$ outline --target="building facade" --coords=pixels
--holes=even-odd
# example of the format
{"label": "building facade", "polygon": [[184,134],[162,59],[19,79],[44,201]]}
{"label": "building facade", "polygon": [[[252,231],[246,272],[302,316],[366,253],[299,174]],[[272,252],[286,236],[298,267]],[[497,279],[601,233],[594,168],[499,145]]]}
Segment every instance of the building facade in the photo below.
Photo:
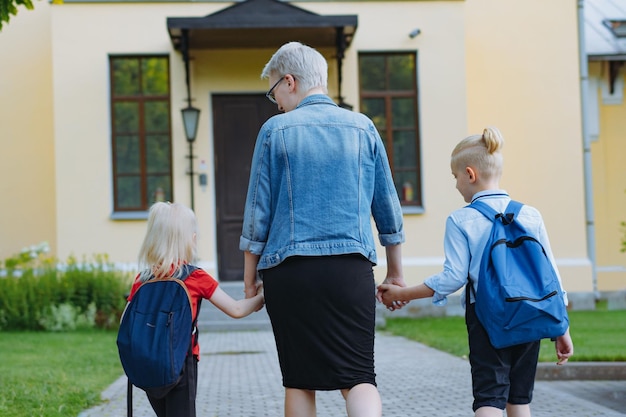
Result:
{"label": "building facade", "polygon": [[[194,207],[200,227],[198,242],[199,264],[222,281],[242,279],[243,254],[237,248],[252,149],[259,125],[278,110],[263,96],[269,85],[259,75],[274,51],[287,40],[298,40],[317,48],[329,61],[329,95],[339,103],[370,115],[386,142],[405,216],[406,242],[403,248],[406,281],[413,284],[440,270],[443,262],[443,234],[446,215],[464,204],[454,185],[449,165],[450,152],[459,140],[492,124],[505,134],[505,170],[501,185],[514,197],[542,211],[566,289],[572,293],[626,288],[623,273],[597,274],[594,251],[589,250],[584,159],[578,2],[572,0],[358,1],[284,1],[272,0],[177,2],[66,1],[62,4],[36,3],[34,11],[21,10],[0,33],[0,170],[3,201],[0,219],[0,258],[45,240],[58,258],[106,253],[117,264],[133,269],[146,225],[147,210],[153,201],[178,201]],[[619,251],[619,210],[626,207],[618,167],[594,161],[594,181],[600,181],[596,169],[611,178],[613,200],[596,195],[600,185],[594,185],[593,201],[614,217],[596,222],[594,247],[598,264],[625,269],[626,256]],[[193,143],[189,144],[180,110],[190,107],[200,111]]]}

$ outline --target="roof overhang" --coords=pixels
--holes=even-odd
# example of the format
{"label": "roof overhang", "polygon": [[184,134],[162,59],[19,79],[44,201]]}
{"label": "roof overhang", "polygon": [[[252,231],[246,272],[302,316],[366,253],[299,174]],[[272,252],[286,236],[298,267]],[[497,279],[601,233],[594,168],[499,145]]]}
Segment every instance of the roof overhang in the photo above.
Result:
{"label": "roof overhang", "polygon": [[626,54],[588,54],[588,57],[589,61],[626,61]]}
{"label": "roof overhang", "polygon": [[337,47],[340,41],[345,49],[349,45],[357,28],[358,15],[319,15],[278,0],[247,0],[212,14],[202,17],[167,17],[167,27],[172,43],[177,50],[181,48],[183,35],[186,31],[189,49],[271,48],[277,48],[289,41],[298,41],[317,48],[324,47]]}

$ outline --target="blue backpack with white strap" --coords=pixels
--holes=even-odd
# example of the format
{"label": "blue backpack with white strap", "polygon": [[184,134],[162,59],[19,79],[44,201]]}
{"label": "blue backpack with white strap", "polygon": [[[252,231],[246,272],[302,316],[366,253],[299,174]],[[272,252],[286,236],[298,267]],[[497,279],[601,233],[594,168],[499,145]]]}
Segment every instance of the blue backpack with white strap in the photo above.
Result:
{"label": "blue backpack with white strap", "polygon": [[181,278],[152,278],[144,282],[137,290],[128,304],[122,316],[117,338],[118,351],[123,368],[129,380],[129,393],[132,384],[142,389],[156,398],[164,397],[180,380],[186,357],[192,354],[192,349],[197,340],[196,321],[199,314],[200,305],[199,303],[195,322],[192,318],[192,301],[184,281],[197,267],[184,264]]}
{"label": "blue backpack with white strap", "polygon": [[[475,293],[475,307],[476,315],[488,334],[491,343],[496,349],[547,338],[553,338],[563,335],[569,326],[569,321],[566,306],[563,300],[563,293],[556,272],[541,243],[533,236],[516,220],[523,204],[512,200],[503,213],[499,213],[484,202],[477,201],[467,206],[480,212],[493,223],[491,234],[485,247],[481,261],[477,287]],[[473,289],[470,281],[469,286]]]}

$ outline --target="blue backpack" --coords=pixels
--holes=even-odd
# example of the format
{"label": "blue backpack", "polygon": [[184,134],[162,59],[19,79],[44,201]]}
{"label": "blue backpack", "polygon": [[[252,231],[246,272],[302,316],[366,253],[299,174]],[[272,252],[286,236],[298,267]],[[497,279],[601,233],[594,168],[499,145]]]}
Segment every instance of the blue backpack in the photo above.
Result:
{"label": "blue backpack", "polygon": [[186,357],[192,354],[193,345],[197,342],[196,323],[200,308],[199,303],[196,321],[192,320],[191,299],[184,281],[197,267],[184,264],[183,274],[180,279],[175,278],[157,279],[153,277],[145,282],[139,287],[123,313],[117,337],[117,345],[121,362],[129,381],[129,393],[131,384],[137,386],[156,398],[162,398],[179,383]]}
{"label": "blue backpack", "polygon": [[[475,294],[475,307],[476,315],[488,334],[491,343],[496,349],[547,338],[553,338],[563,335],[569,326],[569,321],[561,287],[556,273],[541,243],[534,237],[528,234],[525,229],[516,219],[523,204],[516,201],[511,201],[503,214],[497,212],[487,204],[477,201],[467,206],[479,211],[493,223],[491,234],[482,256],[477,287]],[[473,290],[471,281],[468,286]]]}

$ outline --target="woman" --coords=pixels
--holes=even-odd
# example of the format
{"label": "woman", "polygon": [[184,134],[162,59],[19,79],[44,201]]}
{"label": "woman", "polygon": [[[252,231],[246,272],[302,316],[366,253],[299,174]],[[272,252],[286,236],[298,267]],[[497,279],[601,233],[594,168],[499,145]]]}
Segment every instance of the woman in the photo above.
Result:
{"label": "woman", "polygon": [[285,113],[270,118],[262,127],[258,135],[252,162],[240,247],[245,253],[244,277],[246,297],[255,296],[257,272],[263,280],[266,306],[273,328],[285,390],[285,417],[315,417],[315,390],[342,390],[349,417],[381,416],[382,408],[374,374],[375,284],[372,267],[376,262],[376,250],[372,232],[371,215],[375,220],[381,244],[386,247],[387,263],[386,283],[405,286],[401,268],[401,244],[404,240],[402,213],[383,143],[371,120],[364,115],[339,108],[327,95],[327,64],[321,53],[296,41],[284,45],[275,53],[262,71],[261,77],[269,79],[270,91],[265,95]]}

